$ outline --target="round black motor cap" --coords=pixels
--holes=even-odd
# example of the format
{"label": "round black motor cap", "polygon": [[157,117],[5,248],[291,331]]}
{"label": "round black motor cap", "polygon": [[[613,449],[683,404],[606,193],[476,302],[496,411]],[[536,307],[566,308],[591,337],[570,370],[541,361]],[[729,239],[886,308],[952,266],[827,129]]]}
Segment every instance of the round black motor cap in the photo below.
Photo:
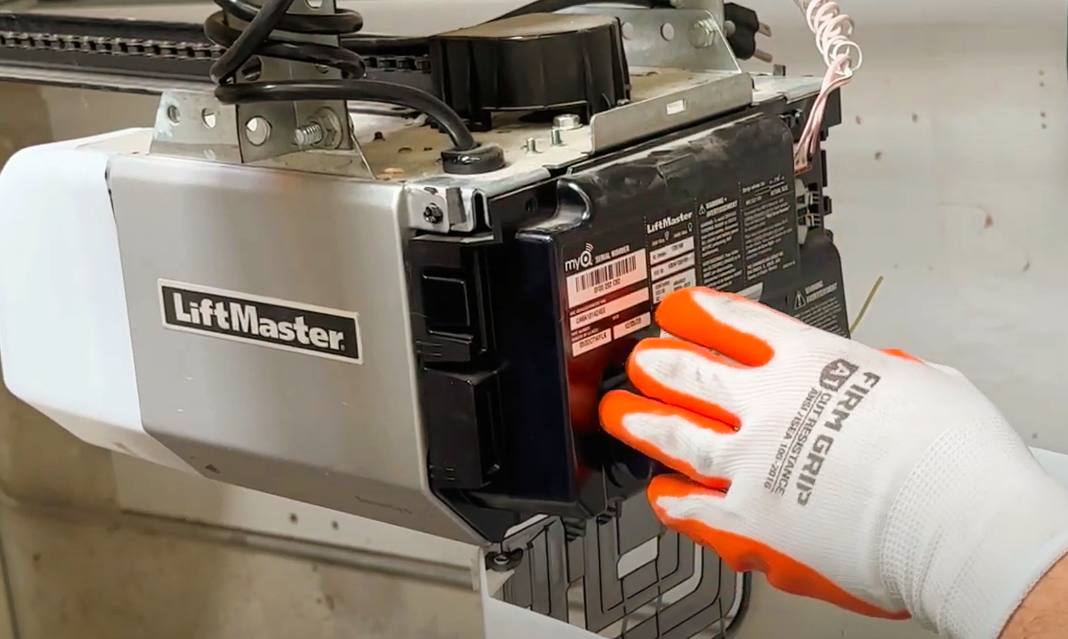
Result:
{"label": "round black motor cap", "polygon": [[444,100],[465,118],[485,122],[494,112],[513,111],[565,110],[578,114],[586,121],[595,114],[612,108],[630,97],[630,83],[619,21],[610,15],[529,14],[483,24],[432,37],[430,43],[434,80]]}

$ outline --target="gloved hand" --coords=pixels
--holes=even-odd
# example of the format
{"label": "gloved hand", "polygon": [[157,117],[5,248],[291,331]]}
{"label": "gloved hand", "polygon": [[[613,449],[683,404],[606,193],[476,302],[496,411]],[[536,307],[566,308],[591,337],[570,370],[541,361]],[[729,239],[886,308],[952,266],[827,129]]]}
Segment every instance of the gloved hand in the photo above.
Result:
{"label": "gloved hand", "polygon": [[961,373],[896,352],[883,352],[819,330],[740,297],[697,288],[677,292],[665,298],[656,315],[661,328],[675,338],[644,340],[628,361],[629,379],[644,397],[617,390],[601,401],[601,420],[610,433],[682,474],[656,477],[647,493],[663,523],[714,549],[735,571],[763,571],[772,585],[787,592],[824,600],[864,615],[896,619],[913,617],[926,627],[952,639],[995,639],[1029,589],[1068,549],[1068,493],[1048,477],[998,410]]}

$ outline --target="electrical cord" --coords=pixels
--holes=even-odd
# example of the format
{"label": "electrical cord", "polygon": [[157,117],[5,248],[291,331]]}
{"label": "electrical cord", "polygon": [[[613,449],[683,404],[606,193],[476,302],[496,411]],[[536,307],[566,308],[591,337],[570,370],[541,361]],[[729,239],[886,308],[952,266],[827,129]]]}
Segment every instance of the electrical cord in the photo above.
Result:
{"label": "electrical cord", "polygon": [[831,94],[851,81],[855,72],[861,67],[863,60],[862,50],[852,39],[854,24],[852,18],[841,12],[837,3],[832,0],[793,0],[805,16],[806,21],[815,36],[818,49],[827,67],[820,90],[810,110],[809,116],[796,145],[794,163],[795,173],[803,173],[811,169],[812,161],[818,151],[825,110]]}
{"label": "electrical cord", "polygon": [[245,85],[226,85],[216,88],[216,96],[222,103],[312,100],[349,100],[399,105],[411,108],[427,115],[452,139],[454,147],[459,150],[470,150],[478,146],[472,134],[460,116],[445,103],[427,92],[411,87],[385,82],[364,79],[360,80],[337,80],[258,82]]}
{"label": "electrical cord", "polygon": [[[413,39],[359,38],[355,35],[363,26],[362,16],[355,11],[341,10],[331,15],[301,15],[287,13],[295,0],[266,0],[260,8],[245,0],[213,0],[223,10],[213,14],[204,22],[204,33],[210,41],[227,48],[210,69],[210,76],[217,85],[215,96],[223,104],[310,100],[350,100],[399,105],[422,112],[452,139],[452,153],[471,153],[479,146],[463,119],[447,104],[425,91],[402,85],[365,79],[366,69],[362,56],[346,47],[356,45],[373,47],[410,46]],[[342,71],[343,79],[313,80],[236,82],[237,76],[254,56],[269,57],[328,66]],[[270,37],[277,30],[301,34],[338,36],[344,46],[333,46],[316,43],[284,41]],[[227,14],[247,22],[245,29],[237,29],[226,23]],[[470,156],[464,156],[463,161],[473,161]]]}
{"label": "electrical cord", "polygon": [[[204,25],[205,34],[213,43],[229,47],[211,69],[211,79],[220,85],[231,81],[250,59],[256,54],[277,58],[324,65],[339,69],[348,77],[362,77],[366,71],[363,59],[357,53],[332,46],[314,43],[296,43],[267,39],[257,44],[242,43],[241,39],[247,31],[243,32],[228,25],[223,20],[223,12],[211,15]],[[225,57],[234,52],[230,58]]]}

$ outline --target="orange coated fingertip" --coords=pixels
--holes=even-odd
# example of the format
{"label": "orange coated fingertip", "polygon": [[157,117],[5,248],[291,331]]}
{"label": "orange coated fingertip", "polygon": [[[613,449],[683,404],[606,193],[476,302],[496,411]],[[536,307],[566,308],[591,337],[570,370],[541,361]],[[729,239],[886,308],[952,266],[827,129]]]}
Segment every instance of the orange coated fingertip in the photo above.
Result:
{"label": "orange coated fingertip", "polygon": [[713,365],[727,366],[737,368],[743,368],[739,364],[712,352],[701,346],[684,341],[665,338],[648,338],[639,343],[628,359],[626,367],[628,378],[642,394],[671,405],[678,406],[729,425],[736,431],[741,425],[740,418],[721,406],[675,390],[661,383],[643,370],[637,361],[642,353],[655,350],[668,350],[689,352],[707,360]]}
{"label": "orange coated fingertip", "polygon": [[700,428],[704,428],[720,434],[729,435],[735,433],[734,429],[728,425],[688,411],[624,391],[610,391],[602,400],[600,408],[601,423],[606,432],[634,449],[679,473],[682,473],[694,481],[715,489],[724,489],[730,485],[729,481],[721,478],[707,476],[698,472],[691,463],[674,456],[651,443],[632,434],[623,423],[625,418],[630,415],[654,415],[668,417],[679,417]]}
{"label": "orange coated fingertip", "polygon": [[668,527],[712,549],[735,573],[758,572],[765,574],[769,584],[779,590],[791,594],[820,600],[860,615],[891,620],[903,620],[911,618],[907,610],[895,611],[885,610],[854,596],[814,569],[756,540],[729,532],[716,529],[693,518],[675,519],[669,516],[654,502],[654,496],[685,497],[703,489],[699,487],[688,487],[681,481],[667,477],[654,479],[658,487],[650,486],[650,500],[659,519]]}
{"label": "orange coated fingertip", "polygon": [[671,525],[676,521],[669,516],[659,504],[659,500],[666,498],[681,498],[696,495],[703,495],[715,498],[724,498],[726,488],[713,487],[695,482],[683,475],[660,475],[652,479],[647,489],[647,496],[654,511],[665,525]]}
{"label": "orange coated fingertip", "polygon": [[756,336],[742,331],[714,317],[701,307],[695,298],[695,293],[732,298],[740,303],[756,304],[750,300],[735,294],[721,292],[706,288],[691,288],[674,292],[665,297],[656,311],[657,323],[662,329],[675,336],[717,351],[742,364],[752,367],[762,366],[770,362],[774,356],[774,350],[768,343]]}
{"label": "orange coated fingertip", "polygon": [[927,364],[923,360],[899,349],[883,349],[883,352],[892,356],[922,364]]}

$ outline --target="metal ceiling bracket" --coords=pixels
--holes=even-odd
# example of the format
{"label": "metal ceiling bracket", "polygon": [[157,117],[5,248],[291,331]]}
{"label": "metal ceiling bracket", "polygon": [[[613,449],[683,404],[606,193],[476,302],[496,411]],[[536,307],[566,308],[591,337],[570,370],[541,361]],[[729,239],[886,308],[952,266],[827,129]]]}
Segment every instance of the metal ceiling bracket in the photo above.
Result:
{"label": "metal ceiling bracket", "polygon": [[608,14],[617,17],[621,22],[625,49],[628,62],[632,67],[683,69],[693,71],[709,71],[742,72],[739,64],[724,35],[722,3],[718,12],[701,9],[629,9],[591,5],[568,8],[563,12],[581,14]]}
{"label": "metal ceiling bracket", "polygon": [[590,126],[593,151],[598,152],[624,144],[634,139],[634,131],[643,131],[650,135],[678,129],[752,103],[754,94],[753,79],[747,72],[710,74],[706,81],[679,91],[624,105],[595,115],[591,120]]}
{"label": "metal ceiling bracket", "polygon": [[[253,162],[297,152],[310,147],[326,148],[325,143],[334,142],[333,149],[355,149],[349,118],[342,116],[348,112],[344,101],[319,101],[309,100],[294,102],[261,102],[238,105],[239,140],[243,161]],[[341,77],[340,71],[307,63],[261,57],[254,76],[246,81],[262,82],[309,79],[336,79]],[[336,7],[335,0],[322,0],[315,2],[294,2],[289,13],[312,15],[334,15]],[[272,36],[294,42],[309,42],[340,47],[340,37],[279,32]],[[239,23],[234,17],[228,15],[227,20]],[[330,130],[331,123],[341,130]],[[247,80],[238,77],[238,84]]]}
{"label": "metal ceiling bracket", "polygon": [[[354,142],[344,146],[338,140],[333,148],[329,145],[305,145],[302,151],[258,159],[245,155],[241,137],[248,134],[248,124],[241,124],[239,107],[219,103],[209,91],[167,91],[162,94],[157,110],[150,153],[232,164],[249,164],[314,173],[375,179],[360,149]],[[311,113],[310,122],[322,122],[329,118],[329,125],[340,131],[348,130],[351,137],[351,119],[346,115],[338,117],[320,111]],[[302,129],[298,128],[293,134],[295,139]]]}
{"label": "metal ceiling bracket", "polygon": [[[347,175],[374,179],[355,138],[346,102],[342,100],[269,101],[226,105],[219,103],[211,92],[187,91],[164,91],[157,112],[151,153],[162,154],[229,163],[253,164],[322,173]],[[341,78],[340,71],[311,64],[259,56],[252,58],[236,79],[237,85],[253,82]],[[335,0],[294,3],[290,11],[295,13],[332,15],[335,11]],[[340,47],[340,38],[335,36],[277,33],[273,37]],[[227,17],[236,24],[244,24],[231,16]]]}
{"label": "metal ceiling bracket", "polygon": [[187,157],[229,163],[242,163],[237,107],[220,104],[211,93],[187,91],[167,91],[162,94],[157,111],[150,152],[154,154]]}

